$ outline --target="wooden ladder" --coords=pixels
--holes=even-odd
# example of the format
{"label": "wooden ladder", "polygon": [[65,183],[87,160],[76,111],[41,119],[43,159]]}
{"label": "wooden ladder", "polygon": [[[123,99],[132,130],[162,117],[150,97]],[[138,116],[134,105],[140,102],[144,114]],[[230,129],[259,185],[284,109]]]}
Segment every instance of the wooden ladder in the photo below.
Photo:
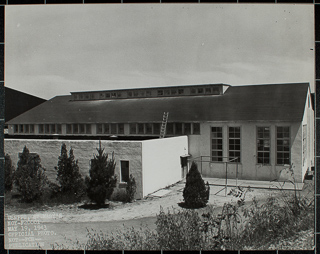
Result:
{"label": "wooden ladder", "polygon": [[165,112],[164,111],[163,118],[160,131],[160,138],[164,138],[166,133],[166,129],[168,118],[169,112]]}

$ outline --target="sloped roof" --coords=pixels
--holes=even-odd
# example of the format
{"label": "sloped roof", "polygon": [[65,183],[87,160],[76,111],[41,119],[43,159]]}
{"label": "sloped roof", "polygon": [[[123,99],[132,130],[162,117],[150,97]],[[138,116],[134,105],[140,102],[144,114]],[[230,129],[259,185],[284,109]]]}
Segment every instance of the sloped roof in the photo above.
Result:
{"label": "sloped roof", "polygon": [[161,122],[162,118],[163,112],[169,112],[169,122],[206,121],[302,121],[309,83],[295,83],[292,84],[252,85],[248,86],[230,86],[224,95],[156,98],[109,100],[71,101],[71,95],[67,96],[57,96],[17,117],[8,122],[8,124],[31,123],[96,123],[115,122],[119,123],[134,122]]}

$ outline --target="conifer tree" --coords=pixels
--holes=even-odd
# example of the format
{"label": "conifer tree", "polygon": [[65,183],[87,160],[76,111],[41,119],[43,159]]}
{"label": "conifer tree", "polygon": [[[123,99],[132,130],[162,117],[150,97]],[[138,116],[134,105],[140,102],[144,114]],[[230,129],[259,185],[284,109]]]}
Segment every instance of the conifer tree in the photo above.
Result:
{"label": "conifer tree", "polygon": [[16,170],[14,179],[23,200],[27,202],[31,202],[38,199],[42,196],[44,189],[48,181],[45,175],[45,169],[41,165],[41,161],[39,155],[35,154],[30,154],[28,149],[25,145],[22,154],[19,155],[19,160],[17,166],[17,170]]}
{"label": "conifer tree", "polygon": [[12,164],[12,162],[11,158],[7,153],[5,156],[5,191],[11,191],[13,187],[13,183],[14,167]]}
{"label": "conifer tree", "polygon": [[99,205],[104,205],[106,199],[110,199],[111,194],[112,195],[113,191],[116,186],[117,178],[115,174],[114,176],[116,163],[115,162],[114,153],[112,153],[112,157],[108,160],[108,154],[103,151],[105,150],[101,148],[101,142],[99,142],[99,147],[97,149],[98,154],[94,155],[94,157],[91,161],[91,167],[89,171],[89,176],[87,176],[85,180],[87,187],[87,194],[91,201]]}
{"label": "conifer tree", "polygon": [[58,160],[58,166],[54,168],[57,170],[57,180],[60,185],[60,189],[61,193],[75,195],[75,197],[80,198],[84,195],[85,191],[85,187],[83,178],[80,172],[78,164],[78,160],[75,160],[72,147],[69,151],[69,155],[68,157],[67,146],[63,143],[61,147],[61,153]]}
{"label": "conifer tree", "polygon": [[207,203],[209,199],[209,191],[210,193],[209,183],[205,184],[203,180],[195,162],[192,162],[191,168],[187,174],[186,179],[186,183],[185,187],[183,191],[183,195],[185,203],[186,206],[192,208],[197,208],[206,206]]}

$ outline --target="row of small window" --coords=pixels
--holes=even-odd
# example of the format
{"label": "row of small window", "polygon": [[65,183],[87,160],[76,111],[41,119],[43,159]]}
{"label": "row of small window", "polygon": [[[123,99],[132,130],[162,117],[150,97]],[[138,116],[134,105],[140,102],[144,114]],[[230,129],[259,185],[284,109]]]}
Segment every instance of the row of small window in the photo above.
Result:
{"label": "row of small window", "polygon": [[[39,128],[38,130],[39,134],[61,134],[62,132],[62,125],[60,124],[39,124],[38,127]],[[22,124],[18,125],[14,125],[14,133],[20,133],[31,134],[35,133],[35,129],[34,124]]]}
{"label": "row of small window", "polygon": [[[290,164],[290,127],[276,127],[276,161],[277,165]],[[257,127],[257,164],[270,164],[270,127]],[[237,162],[241,162],[241,131],[240,127],[228,127],[228,156],[229,161]],[[224,161],[223,152],[223,136],[222,127],[211,127],[211,153],[211,160],[216,162]]]}
{"label": "row of small window", "polygon": [[26,133],[26,134],[30,133],[34,133],[34,125],[32,124],[20,124],[18,125],[14,125],[14,133]]}
{"label": "row of small window", "polygon": [[69,134],[91,134],[91,124],[67,124],[66,127],[66,133]]}
{"label": "row of small window", "polygon": [[[80,95],[75,94],[74,97],[75,100],[80,99],[80,100],[85,99],[98,99],[121,98],[123,97],[132,98],[150,97],[154,96],[169,96],[184,95],[186,91],[182,88],[177,88],[171,89],[167,88],[169,89],[158,89],[155,95],[152,94],[152,90],[141,90],[125,91],[111,92],[99,93],[99,98],[96,98],[95,93],[90,93],[78,94]],[[219,94],[220,92],[218,87],[201,87],[197,88],[190,88],[190,93],[191,95],[200,94]]]}
{"label": "row of small window", "polygon": [[[166,130],[166,135],[199,135],[200,133],[200,123],[167,123]],[[161,124],[159,123],[131,123],[130,126],[130,134],[148,134],[159,135],[160,133]]]}
{"label": "row of small window", "polygon": [[110,123],[107,123],[103,124],[97,124],[96,127],[96,133],[99,134],[124,134],[124,125],[123,123],[115,124],[117,123],[108,124]]}

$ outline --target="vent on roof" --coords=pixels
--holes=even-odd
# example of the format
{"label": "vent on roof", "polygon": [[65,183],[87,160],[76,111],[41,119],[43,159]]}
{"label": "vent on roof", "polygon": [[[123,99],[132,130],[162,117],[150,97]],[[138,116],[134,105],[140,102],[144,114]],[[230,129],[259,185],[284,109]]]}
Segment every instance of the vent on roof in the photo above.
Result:
{"label": "vent on roof", "polygon": [[71,92],[73,100],[77,101],[82,100],[108,100],[125,99],[140,98],[175,97],[190,96],[217,95],[221,95],[225,93],[229,86],[225,84],[206,84],[202,85],[191,85],[185,86],[165,87],[149,88],[129,89],[117,90],[101,91],[79,92]]}

